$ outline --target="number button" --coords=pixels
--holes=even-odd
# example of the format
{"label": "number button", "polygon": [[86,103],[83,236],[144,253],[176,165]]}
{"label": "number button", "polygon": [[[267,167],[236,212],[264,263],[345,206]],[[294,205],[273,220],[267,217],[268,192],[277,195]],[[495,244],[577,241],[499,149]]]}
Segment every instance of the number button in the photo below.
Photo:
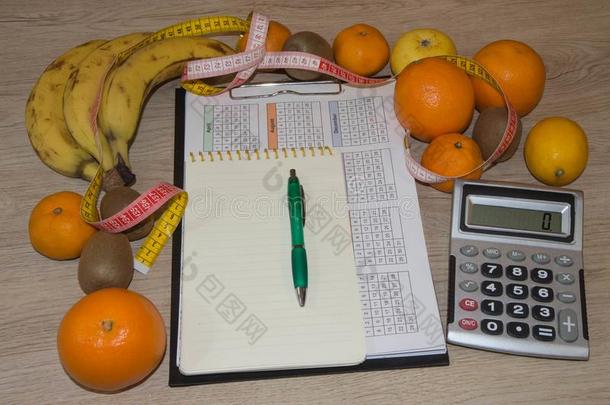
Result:
{"label": "number button", "polygon": [[539,287],[537,286],[532,288],[532,296],[534,300],[541,302],[549,302],[553,301],[553,291],[551,288],[545,287]]}
{"label": "number button", "polygon": [[481,329],[484,333],[492,335],[501,335],[503,331],[503,324],[501,321],[497,320],[487,319],[483,319],[481,322]]}
{"label": "number button", "polygon": [[486,314],[489,315],[498,316],[502,314],[503,312],[503,303],[500,301],[494,300],[490,300],[486,299],[481,302],[481,311]]}
{"label": "number button", "polygon": [[510,316],[514,318],[526,318],[529,314],[529,308],[526,304],[518,303],[511,303],[507,304],[507,314]]}
{"label": "number button", "polygon": [[555,314],[554,309],[551,307],[539,305],[537,305],[532,308],[532,315],[536,320],[541,321],[549,322],[554,320]]}
{"label": "number button", "polygon": [[488,258],[491,259],[496,259],[500,257],[501,256],[501,252],[498,248],[490,247],[483,250],[483,255]]}
{"label": "number button", "polygon": [[507,325],[507,333],[511,336],[515,337],[516,338],[527,338],[529,335],[529,325],[525,323],[521,322],[509,322]]}
{"label": "number button", "polygon": [[506,275],[509,279],[517,281],[523,281],[527,279],[527,268],[524,266],[520,266],[512,265],[507,267],[506,271]]}
{"label": "number button", "polygon": [[516,299],[524,299],[528,297],[528,287],[524,285],[520,284],[508,284],[506,290],[506,294],[510,297]]}
{"label": "number button", "polygon": [[542,341],[553,341],[556,335],[555,330],[553,327],[545,325],[535,325],[533,328],[533,335],[535,339]]}
{"label": "number button", "polygon": [[465,262],[461,264],[460,265],[460,269],[462,272],[470,274],[475,273],[478,271],[478,267],[475,263],[469,262]]}
{"label": "number button", "polygon": [[485,263],[481,265],[481,274],[486,277],[491,278],[498,278],[502,276],[502,273],[503,269],[501,265],[493,263]]}
{"label": "number button", "polygon": [[545,264],[549,263],[551,259],[550,258],[546,253],[540,253],[540,252],[532,255],[531,258],[533,261],[539,264]]}
{"label": "number button", "polygon": [[501,283],[500,282],[492,281],[483,281],[481,285],[481,289],[482,293],[488,296],[495,296],[493,297],[501,296],[503,292],[503,287]]}
{"label": "number button", "polygon": [[473,257],[478,255],[478,250],[476,246],[470,245],[465,245],[460,248],[460,253],[461,251],[462,255],[469,257]]}
{"label": "number button", "polygon": [[552,282],[553,278],[553,273],[551,270],[540,268],[536,268],[531,271],[531,279],[535,282],[543,284],[548,284]]}

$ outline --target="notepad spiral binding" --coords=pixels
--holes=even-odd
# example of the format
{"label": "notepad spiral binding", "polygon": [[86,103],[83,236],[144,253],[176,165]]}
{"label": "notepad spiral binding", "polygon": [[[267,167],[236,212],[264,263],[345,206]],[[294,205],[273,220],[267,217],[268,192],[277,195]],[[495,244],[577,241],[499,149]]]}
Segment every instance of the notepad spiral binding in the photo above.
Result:
{"label": "notepad spiral binding", "polygon": [[313,157],[318,156],[331,156],[335,153],[332,148],[328,146],[320,146],[318,147],[284,148],[276,149],[255,149],[251,151],[247,150],[243,151],[239,150],[217,151],[207,151],[189,152],[191,162],[222,161],[226,160],[230,161],[235,160],[256,160],[289,158],[305,157],[309,156]]}

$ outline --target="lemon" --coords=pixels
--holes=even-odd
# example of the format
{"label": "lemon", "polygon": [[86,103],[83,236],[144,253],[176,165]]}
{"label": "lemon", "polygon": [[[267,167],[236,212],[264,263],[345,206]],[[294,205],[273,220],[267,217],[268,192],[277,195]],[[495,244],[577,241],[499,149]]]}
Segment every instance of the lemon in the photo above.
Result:
{"label": "lemon", "polygon": [[540,121],[532,128],[527,137],[524,147],[524,155],[527,166],[532,175],[544,184],[555,186],[561,186],[569,184],[579,177],[585,169],[588,159],[588,146],[586,134],[576,122],[564,117],[549,117]]}

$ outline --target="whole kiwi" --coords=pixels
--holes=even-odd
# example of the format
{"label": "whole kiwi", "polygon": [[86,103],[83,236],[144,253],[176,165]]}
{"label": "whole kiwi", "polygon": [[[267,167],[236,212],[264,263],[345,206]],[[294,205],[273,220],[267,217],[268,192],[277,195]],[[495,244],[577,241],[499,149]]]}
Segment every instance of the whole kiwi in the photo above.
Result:
{"label": "whole kiwi", "polygon": [[[331,45],[321,36],[311,31],[303,31],[291,35],[286,41],[283,47],[283,51],[294,51],[311,53],[329,60],[333,60],[333,53]],[[313,80],[317,80],[324,76],[323,74],[316,72],[298,69],[285,69],[286,73],[292,78],[296,80],[308,81]]]}
{"label": "whole kiwi", "polygon": [[[131,188],[123,186],[110,189],[103,197],[100,203],[100,212],[103,219],[105,219],[115,214],[120,211],[132,202],[137,199],[140,195],[137,191]],[[148,235],[153,228],[155,216],[151,215],[141,222],[124,232],[131,242],[132,241],[140,239]]]}
{"label": "whole kiwi", "polygon": [[[472,138],[476,141],[480,148],[482,153],[483,159],[486,160],[491,156],[497,147],[503,135],[506,126],[508,113],[506,108],[502,107],[490,107],[481,112],[474,126]],[[520,119],[518,119],[517,126],[517,130],[512,142],[503,154],[498,158],[496,162],[502,162],[508,160],[513,156],[519,145],[522,131],[522,125]]]}
{"label": "whole kiwi", "polygon": [[130,243],[126,235],[121,233],[113,234],[103,231],[98,231],[88,240],[83,249],[80,257],[78,269],[78,279],[81,289],[87,294],[100,289],[109,287],[126,288],[128,287],[133,277],[133,254]]}

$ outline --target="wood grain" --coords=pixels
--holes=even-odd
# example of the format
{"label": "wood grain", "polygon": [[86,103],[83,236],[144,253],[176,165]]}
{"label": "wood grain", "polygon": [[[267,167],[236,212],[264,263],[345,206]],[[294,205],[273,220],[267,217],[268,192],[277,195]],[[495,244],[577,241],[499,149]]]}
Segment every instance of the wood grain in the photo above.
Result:
{"label": "wood grain", "polygon": [[[345,403],[356,404],[421,402],[444,403],[530,403],[535,401],[609,403],[610,354],[608,312],[610,307],[609,234],[608,203],[610,199],[608,113],[610,109],[610,4],[606,1],[485,1],[447,0],[399,2],[384,1],[359,3],[344,0],[296,2],[226,0],[167,2],[157,0],[114,2],[103,0],[26,1],[4,0],[0,6],[0,48],[3,54],[0,79],[0,176],[2,180],[0,249],[3,261],[0,273],[0,390],[3,403],[77,402],[138,403],[179,402],[234,403]],[[52,191],[69,190],[84,192],[86,183],[55,174],[37,159],[28,142],[24,125],[24,104],[36,79],[51,60],[72,46],[93,38],[110,38],[134,31],[154,30],[197,15],[220,14],[244,16],[253,8],[287,24],[294,31],[313,30],[331,41],[342,27],[363,21],[380,28],[392,44],[403,31],[418,27],[437,27],[453,37],[461,54],[473,55],[481,46],[496,39],[511,38],[527,42],[544,57],[548,78],[542,103],[523,121],[525,135],[539,118],[558,114],[576,119],[588,133],[590,144],[590,161],[585,174],[570,186],[585,191],[585,228],[584,243],[591,350],[589,362],[572,362],[508,356],[450,346],[451,365],[446,367],[265,380],[174,389],[168,388],[168,355],[153,376],[132,389],[115,395],[94,394],[75,385],[62,370],[55,349],[56,328],[66,310],[82,296],[75,276],[77,261],[53,262],[35,253],[28,242],[27,227],[29,212],[40,198]],[[137,188],[143,190],[158,180],[172,181],[173,134],[173,82],[159,89],[147,104],[131,157],[139,178]],[[426,239],[438,300],[443,319],[446,313],[448,236],[450,215],[450,197],[418,184]],[[131,288],[148,296],[157,306],[169,326],[170,251],[166,248],[149,277],[136,274]],[[486,171],[484,178],[536,183],[525,167],[521,146],[514,159]]]}

